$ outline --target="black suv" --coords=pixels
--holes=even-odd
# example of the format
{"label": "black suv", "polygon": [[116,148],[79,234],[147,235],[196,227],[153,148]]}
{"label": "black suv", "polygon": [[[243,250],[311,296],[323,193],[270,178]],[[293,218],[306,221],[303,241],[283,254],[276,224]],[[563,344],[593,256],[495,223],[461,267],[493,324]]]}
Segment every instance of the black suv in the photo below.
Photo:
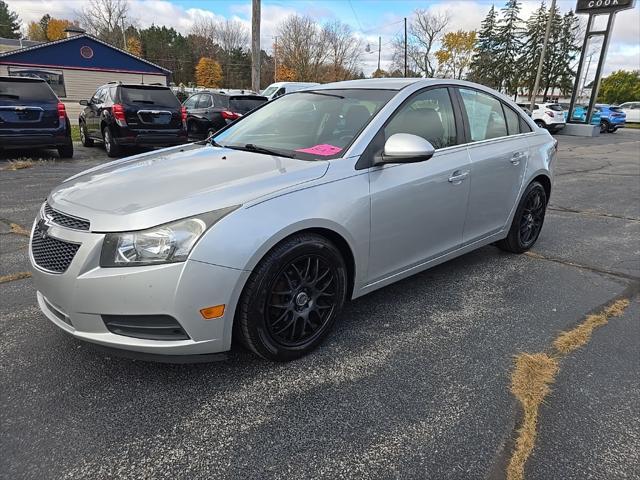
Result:
{"label": "black suv", "polygon": [[187,143],[185,124],[187,113],[169,87],[153,85],[136,84],[110,83],[98,88],[90,100],[81,100],[80,104],[86,106],[79,116],[80,134],[83,146],[92,146],[95,140],[103,142],[107,153],[111,158],[120,155],[125,147],[163,147]]}
{"label": "black suv", "polygon": [[73,154],[73,147],[70,123],[66,114],[65,107],[44,79],[25,77],[10,77],[0,76],[0,149],[17,148],[57,148],[60,158],[71,158]]}
{"label": "black suv", "polygon": [[204,91],[194,94],[184,101],[183,105],[186,109],[187,114],[186,123],[189,137],[195,139],[207,136],[219,130],[248,112],[267,102],[267,98],[253,93],[246,93],[242,91]]}

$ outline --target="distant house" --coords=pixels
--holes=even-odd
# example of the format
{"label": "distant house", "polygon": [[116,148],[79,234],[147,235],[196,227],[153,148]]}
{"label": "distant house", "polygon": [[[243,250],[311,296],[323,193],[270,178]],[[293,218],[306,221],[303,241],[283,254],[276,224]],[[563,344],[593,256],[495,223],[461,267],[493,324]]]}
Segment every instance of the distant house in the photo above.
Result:
{"label": "distant house", "polygon": [[77,101],[90,98],[98,86],[115,81],[131,83],[159,84],[167,85],[170,79],[171,71],[109,44],[85,32],[80,28],[67,29],[67,37],[56,41],[27,45],[23,39],[23,48],[0,52],[0,75],[21,76],[37,76],[45,79],[60,98],[65,103],[72,119],[77,120],[76,111],[80,111]]}
{"label": "distant house", "polygon": [[36,41],[21,39],[13,39],[0,37],[0,53],[8,52],[14,50],[21,49],[25,47],[29,47],[37,45],[43,43]]}

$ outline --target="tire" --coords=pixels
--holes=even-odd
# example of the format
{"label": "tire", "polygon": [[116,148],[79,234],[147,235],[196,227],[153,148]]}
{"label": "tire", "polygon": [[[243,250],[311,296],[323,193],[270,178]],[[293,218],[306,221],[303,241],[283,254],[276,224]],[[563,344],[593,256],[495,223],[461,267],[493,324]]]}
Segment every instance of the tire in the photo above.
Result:
{"label": "tire", "polygon": [[79,127],[80,125],[80,136],[82,145],[86,147],[91,147],[94,145],[94,141],[89,137],[86,127],[86,125],[84,122],[80,122]]}
{"label": "tire", "polygon": [[508,234],[506,238],[495,243],[500,249],[514,253],[522,253],[530,249],[536,243],[543,225],[547,204],[547,196],[544,188],[539,182],[534,181],[526,189],[521,199],[515,214]]}
{"label": "tire", "polygon": [[318,346],[330,332],[344,304],[347,294],[347,272],[344,260],[338,249],[324,237],[315,234],[303,233],[292,236],[276,246],[262,259],[249,278],[241,296],[236,313],[234,335],[250,350],[266,359],[274,361],[290,361],[303,356]]}
{"label": "tire", "polygon": [[547,129],[547,127],[545,123],[541,120],[535,120],[536,125],[541,128],[546,129]]}
{"label": "tire", "polygon": [[197,138],[199,135],[199,131],[197,125],[195,121],[191,121],[187,123],[187,136],[189,139],[193,138]]}
{"label": "tire", "polygon": [[605,133],[610,131],[610,124],[608,121],[604,120],[603,119],[600,123],[600,133]]}
{"label": "tire", "polygon": [[617,131],[617,127],[616,127],[612,125],[607,129],[608,134],[609,133],[615,133]]}
{"label": "tire", "polygon": [[114,142],[113,136],[109,128],[105,126],[102,131],[104,142],[105,150],[108,156],[113,158],[119,156],[121,152],[121,148],[116,144]]}
{"label": "tire", "polygon": [[65,144],[57,147],[58,154],[61,159],[69,159],[73,157],[74,150],[73,143],[71,135],[71,127],[67,118],[65,121],[68,134],[66,140]]}

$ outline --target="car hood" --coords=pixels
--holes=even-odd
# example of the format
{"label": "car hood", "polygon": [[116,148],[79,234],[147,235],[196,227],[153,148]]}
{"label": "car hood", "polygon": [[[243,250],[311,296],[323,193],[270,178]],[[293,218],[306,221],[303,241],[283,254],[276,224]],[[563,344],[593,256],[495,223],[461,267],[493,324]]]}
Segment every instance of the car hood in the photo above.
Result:
{"label": "car hood", "polygon": [[221,208],[242,204],[290,187],[322,177],[327,172],[329,161],[305,161],[216,147],[191,144],[136,156],[116,161],[85,171],[66,180],[49,195],[48,202],[53,208],[65,213],[90,220],[92,231],[122,231],[143,229]]}

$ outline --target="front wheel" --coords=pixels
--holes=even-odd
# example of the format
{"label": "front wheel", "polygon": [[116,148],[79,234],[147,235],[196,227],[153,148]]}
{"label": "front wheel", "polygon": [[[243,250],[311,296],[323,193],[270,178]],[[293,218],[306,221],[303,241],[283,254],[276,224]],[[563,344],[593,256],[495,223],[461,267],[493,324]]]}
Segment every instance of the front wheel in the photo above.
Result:
{"label": "front wheel", "polygon": [[527,188],[519,204],[513,219],[512,224],[507,237],[495,244],[503,250],[515,253],[522,253],[528,250],[534,245],[538,238],[542,228],[545,216],[547,203],[547,196],[544,187],[538,182],[532,182]]}
{"label": "front wheel", "polygon": [[338,249],[323,236],[303,233],[293,236],[279,244],[263,258],[248,280],[241,297],[236,314],[234,333],[246,347],[266,359],[277,361],[289,361],[303,356],[318,346],[329,333],[346,299],[347,293],[347,270],[343,259]]}

